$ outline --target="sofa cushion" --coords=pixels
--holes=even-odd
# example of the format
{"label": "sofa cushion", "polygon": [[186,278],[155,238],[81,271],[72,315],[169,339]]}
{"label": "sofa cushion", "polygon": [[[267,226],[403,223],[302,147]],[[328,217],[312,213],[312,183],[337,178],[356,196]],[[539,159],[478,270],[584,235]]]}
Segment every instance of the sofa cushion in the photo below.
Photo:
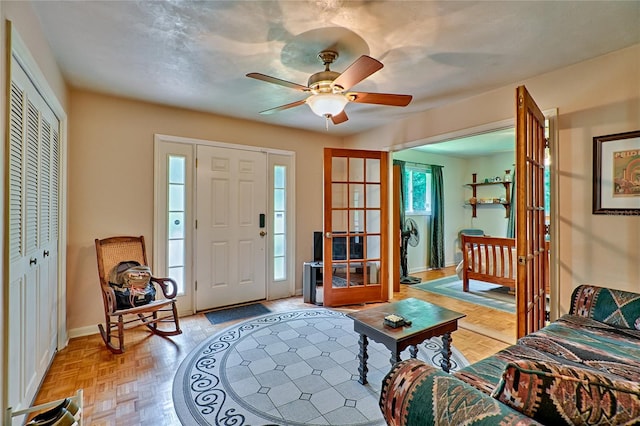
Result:
{"label": "sofa cushion", "polygon": [[640,418],[640,383],[619,379],[614,375],[589,369],[549,362],[541,362],[529,360],[508,363],[501,380],[492,395],[501,402],[544,424],[560,425],[629,424],[632,420]]}
{"label": "sofa cushion", "polygon": [[540,424],[484,393],[431,365],[415,358],[396,363],[383,380],[380,396],[380,407],[388,426],[416,426],[421,425],[464,426],[524,426]]}
{"label": "sofa cushion", "polygon": [[529,347],[552,356],[560,360],[564,359],[575,364],[582,364],[597,370],[607,371],[628,380],[640,381],[640,331],[615,327],[586,317],[571,315],[565,315],[546,327],[519,339],[518,345]]}
{"label": "sofa cushion", "polygon": [[626,291],[589,285],[582,285],[574,289],[572,296],[571,314],[588,317],[600,322],[621,328],[633,329],[640,330],[640,294]]}
{"label": "sofa cushion", "polygon": [[491,394],[501,379],[507,364],[512,361],[524,360],[551,361],[562,362],[559,358],[531,347],[523,345],[513,345],[500,351],[495,354],[452,373],[455,376],[482,391],[488,394]]}

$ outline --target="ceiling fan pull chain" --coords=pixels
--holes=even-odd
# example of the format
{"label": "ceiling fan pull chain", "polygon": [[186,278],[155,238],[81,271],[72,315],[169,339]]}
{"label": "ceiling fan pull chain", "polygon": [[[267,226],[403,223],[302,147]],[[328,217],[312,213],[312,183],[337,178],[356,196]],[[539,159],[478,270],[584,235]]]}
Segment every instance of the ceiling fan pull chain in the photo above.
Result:
{"label": "ceiling fan pull chain", "polygon": [[325,116],[325,122],[326,130],[328,133],[329,129],[329,123],[330,117],[327,113]]}

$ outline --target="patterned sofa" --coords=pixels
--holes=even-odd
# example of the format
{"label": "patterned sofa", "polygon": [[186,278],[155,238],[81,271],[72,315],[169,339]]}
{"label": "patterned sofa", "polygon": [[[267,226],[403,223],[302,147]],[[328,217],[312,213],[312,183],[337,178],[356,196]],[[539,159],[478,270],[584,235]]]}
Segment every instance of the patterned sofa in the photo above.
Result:
{"label": "patterned sofa", "polygon": [[599,425],[640,424],[640,294],[601,287],[584,285],[574,289],[570,312],[542,329],[518,340],[516,344],[450,375],[419,360],[412,359],[396,364],[384,379],[380,399],[380,407],[389,426],[404,425]]}

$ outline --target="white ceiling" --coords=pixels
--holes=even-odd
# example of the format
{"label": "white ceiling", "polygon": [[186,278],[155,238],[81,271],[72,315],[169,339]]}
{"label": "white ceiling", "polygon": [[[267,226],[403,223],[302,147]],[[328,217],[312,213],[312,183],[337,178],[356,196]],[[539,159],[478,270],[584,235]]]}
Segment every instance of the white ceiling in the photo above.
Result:
{"label": "white ceiling", "polygon": [[325,132],[325,122],[304,105],[271,115],[261,115],[257,112],[305,98],[301,92],[245,77],[248,72],[258,72],[305,85],[310,74],[323,69],[316,53],[330,47],[341,54],[331,70],[342,71],[363,53],[379,59],[386,66],[353,88],[358,91],[410,94],[415,98],[407,108],[350,103],[345,109],[351,120],[328,129],[332,134],[345,135],[363,131],[415,113],[639,43],[640,39],[640,1],[373,1],[369,0],[243,1],[51,1],[31,1],[67,82],[74,87],[153,102],[275,124]]}

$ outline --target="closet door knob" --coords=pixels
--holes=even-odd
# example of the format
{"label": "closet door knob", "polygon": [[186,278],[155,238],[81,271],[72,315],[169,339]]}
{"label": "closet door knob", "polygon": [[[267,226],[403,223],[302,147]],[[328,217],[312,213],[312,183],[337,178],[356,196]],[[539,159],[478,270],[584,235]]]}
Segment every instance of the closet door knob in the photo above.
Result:
{"label": "closet door knob", "polygon": [[37,264],[37,259],[35,258],[30,258],[29,264],[30,266],[33,265]]}
{"label": "closet door knob", "polygon": [[43,257],[48,257],[50,253],[48,252],[50,251],[46,250],[43,252]]}

